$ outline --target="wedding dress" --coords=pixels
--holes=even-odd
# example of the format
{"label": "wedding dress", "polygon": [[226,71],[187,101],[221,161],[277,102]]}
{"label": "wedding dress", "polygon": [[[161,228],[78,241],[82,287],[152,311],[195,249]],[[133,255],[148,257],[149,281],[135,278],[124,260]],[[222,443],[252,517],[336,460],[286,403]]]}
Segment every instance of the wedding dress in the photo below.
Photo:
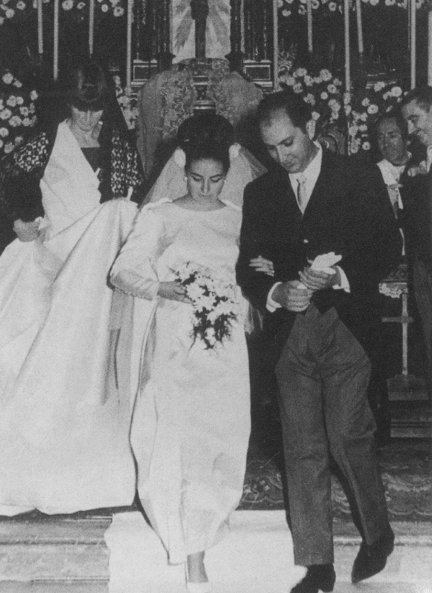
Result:
{"label": "wedding dress", "polygon": [[41,239],[27,243],[16,240],[8,246],[0,259],[0,514],[10,515],[36,508],[47,513],[69,513],[85,509],[132,504],[135,492],[135,470],[129,443],[129,430],[133,391],[130,354],[133,340],[131,327],[132,299],[113,291],[107,281],[110,268],[131,227],[137,207],[126,199],[115,199],[100,205],[99,180],[85,158],[67,125],[62,123],[59,129],[51,156],[41,182],[45,217],[41,222]]}
{"label": "wedding dress", "polygon": [[[208,549],[217,541],[227,526],[230,514],[238,505],[242,492],[250,427],[249,376],[246,344],[241,315],[233,322],[232,335],[213,349],[206,349],[204,342],[192,335],[192,305],[157,297],[158,282],[175,279],[177,270],[188,262],[234,284],[241,218],[240,208],[229,205],[209,212],[185,209],[169,200],[161,200],[144,207],[135,221],[134,228],[113,267],[111,278],[114,284],[127,293],[146,299],[153,312],[151,326],[143,348],[140,381],[133,417],[131,439],[138,470],[138,492],[147,516],[165,546],[171,563],[184,563],[188,554]],[[238,286],[236,291],[238,302],[242,299]]]}

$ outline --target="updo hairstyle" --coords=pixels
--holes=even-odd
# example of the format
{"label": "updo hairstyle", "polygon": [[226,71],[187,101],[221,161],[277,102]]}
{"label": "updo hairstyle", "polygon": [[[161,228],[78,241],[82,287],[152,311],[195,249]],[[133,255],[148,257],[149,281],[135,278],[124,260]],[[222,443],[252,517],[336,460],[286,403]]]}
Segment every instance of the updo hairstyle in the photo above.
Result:
{"label": "updo hairstyle", "polygon": [[185,170],[189,171],[192,163],[198,160],[207,159],[214,160],[222,164],[225,174],[229,171],[230,164],[229,149],[234,140],[234,130],[230,122],[223,117],[214,113],[208,112],[194,115],[183,122],[178,129],[177,140],[180,147],[184,150],[186,158],[185,166]]}
{"label": "updo hairstyle", "polygon": [[83,111],[97,111],[104,110],[107,106],[109,91],[106,77],[101,66],[93,61],[89,60],[80,62],[73,67],[69,74],[67,97],[69,105]]}

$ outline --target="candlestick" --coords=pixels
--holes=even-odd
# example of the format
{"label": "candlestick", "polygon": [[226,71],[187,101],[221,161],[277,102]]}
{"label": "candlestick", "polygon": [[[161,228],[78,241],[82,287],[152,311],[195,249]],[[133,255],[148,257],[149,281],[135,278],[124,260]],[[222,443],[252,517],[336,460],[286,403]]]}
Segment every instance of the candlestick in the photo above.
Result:
{"label": "candlestick", "polygon": [[356,0],[356,19],[357,25],[358,47],[360,60],[363,58],[364,50],[363,34],[362,25],[362,17],[361,0]]}
{"label": "candlestick", "polygon": [[349,18],[350,0],[344,0],[344,39],[345,61],[345,92],[350,93],[351,80],[350,67],[350,37],[349,22]]}
{"label": "candlestick", "polygon": [[91,58],[94,52],[94,25],[95,11],[95,7],[94,0],[90,0],[89,5],[89,54]]}
{"label": "candlestick", "polygon": [[307,30],[308,46],[308,50],[311,55],[313,51],[313,42],[312,21],[312,0],[307,0]]}
{"label": "candlestick", "polygon": [[38,41],[38,53],[41,57],[43,53],[43,17],[42,4],[42,0],[37,0],[37,19]]}
{"label": "candlestick", "polygon": [[411,0],[410,5],[410,26],[411,24],[410,37],[410,74],[411,90],[416,86],[416,0]]}
{"label": "candlestick", "polygon": [[56,81],[58,77],[58,71],[59,37],[59,0],[54,0],[54,27],[53,50],[53,77]]}
{"label": "candlestick", "polygon": [[428,15],[428,76],[427,80],[429,86],[432,86],[432,7],[430,7]]}
{"label": "candlestick", "polygon": [[133,9],[133,0],[128,0],[127,9],[127,22],[126,53],[126,89],[129,93],[131,86],[131,79],[132,57],[132,31]]}
{"label": "candlestick", "polygon": [[273,63],[273,69],[274,89],[275,91],[279,90],[279,66],[278,62],[279,52],[278,27],[278,0],[273,0]]}

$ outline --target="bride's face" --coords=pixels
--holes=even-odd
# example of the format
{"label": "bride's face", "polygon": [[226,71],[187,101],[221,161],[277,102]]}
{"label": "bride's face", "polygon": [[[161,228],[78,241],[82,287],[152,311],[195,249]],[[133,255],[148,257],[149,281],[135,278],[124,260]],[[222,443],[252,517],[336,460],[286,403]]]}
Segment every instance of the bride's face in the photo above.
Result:
{"label": "bride's face", "polygon": [[226,175],[222,162],[211,159],[200,159],[192,162],[189,168],[186,172],[187,187],[190,197],[195,200],[201,202],[216,201],[222,190]]}

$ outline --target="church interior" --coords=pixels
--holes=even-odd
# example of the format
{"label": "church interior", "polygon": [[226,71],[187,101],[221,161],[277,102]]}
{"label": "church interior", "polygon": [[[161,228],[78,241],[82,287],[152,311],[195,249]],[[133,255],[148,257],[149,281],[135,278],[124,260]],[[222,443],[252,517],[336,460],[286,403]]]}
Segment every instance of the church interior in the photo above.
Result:
{"label": "church interior", "polygon": [[[130,141],[137,145],[145,177],[146,189],[150,189],[174,147],[178,126],[194,113],[212,109],[233,123],[237,140],[265,165],[268,157],[255,132],[254,117],[258,103],[265,95],[288,87],[312,106],[313,137],[330,151],[349,156],[360,164],[377,162],[380,157],[372,127],[379,116],[397,107],[405,93],[418,85],[432,85],[432,0],[0,0],[0,164],[31,135],[33,130],[56,111],[62,71],[79,56],[90,56],[101,62],[110,74],[119,112]],[[381,333],[385,353],[382,362],[387,394],[378,452],[390,517],[396,534],[397,551],[386,573],[357,587],[343,579],[359,539],[352,527],[349,506],[340,482],[334,477],[332,488],[336,557],[342,578],[334,590],[338,593],[357,591],[384,593],[432,593],[432,423],[431,392],[421,324],[412,291],[410,264],[403,255],[398,266],[380,283]],[[176,591],[173,582],[155,580],[153,567],[163,565],[154,536],[144,535],[132,524],[139,510],[138,500],[131,508],[104,509],[54,516],[34,511],[15,517],[0,517],[0,592],[45,592],[128,593]],[[252,575],[255,562],[263,562],[282,578],[286,493],[284,485],[280,430],[273,373],[263,368],[259,331],[248,337],[252,392],[252,429],[242,501],[234,519],[234,535],[226,557],[215,557],[215,562],[229,562],[229,554],[236,558],[236,576],[227,573],[222,591],[274,593],[290,589],[282,580]],[[10,231],[0,222],[2,249],[11,241]],[[425,159],[424,148],[413,143],[410,150],[420,162]],[[251,548],[242,557],[239,548]],[[261,541],[263,548],[253,556]]]}

